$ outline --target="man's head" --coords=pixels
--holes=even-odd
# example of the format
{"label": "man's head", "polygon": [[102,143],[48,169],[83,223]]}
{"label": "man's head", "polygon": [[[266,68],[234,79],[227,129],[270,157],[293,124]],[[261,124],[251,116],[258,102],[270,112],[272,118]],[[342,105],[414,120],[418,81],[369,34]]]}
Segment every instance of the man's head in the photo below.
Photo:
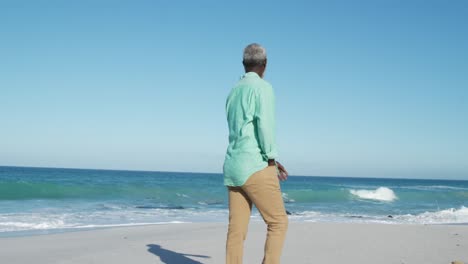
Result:
{"label": "man's head", "polygon": [[266,67],[267,61],[266,50],[260,45],[256,43],[253,43],[249,45],[244,49],[243,58],[243,63],[245,70],[245,72],[256,72],[259,76],[263,78],[263,75]]}

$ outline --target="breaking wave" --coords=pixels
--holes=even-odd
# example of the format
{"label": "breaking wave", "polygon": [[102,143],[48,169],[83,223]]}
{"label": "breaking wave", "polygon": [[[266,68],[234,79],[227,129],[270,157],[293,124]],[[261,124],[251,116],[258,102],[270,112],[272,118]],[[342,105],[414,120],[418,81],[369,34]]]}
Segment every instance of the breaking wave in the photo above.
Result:
{"label": "breaking wave", "polygon": [[398,199],[393,190],[389,188],[385,187],[380,187],[375,190],[350,190],[350,193],[355,196],[356,196],[361,199],[374,200],[380,201],[391,202],[397,199]]}

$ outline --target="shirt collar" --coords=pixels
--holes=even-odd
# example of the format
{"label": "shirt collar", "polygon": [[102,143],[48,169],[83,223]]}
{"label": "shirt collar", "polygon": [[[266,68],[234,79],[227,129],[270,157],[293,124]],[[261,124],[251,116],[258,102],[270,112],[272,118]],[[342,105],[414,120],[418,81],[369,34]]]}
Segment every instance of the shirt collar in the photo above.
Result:
{"label": "shirt collar", "polygon": [[260,78],[260,77],[257,73],[253,72],[248,72],[244,74],[241,78],[251,77],[255,77]]}

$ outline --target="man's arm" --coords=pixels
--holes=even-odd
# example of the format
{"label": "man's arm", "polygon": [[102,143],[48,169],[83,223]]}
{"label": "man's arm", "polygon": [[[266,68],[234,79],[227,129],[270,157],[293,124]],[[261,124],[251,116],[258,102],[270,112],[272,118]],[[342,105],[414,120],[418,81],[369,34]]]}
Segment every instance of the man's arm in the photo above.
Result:
{"label": "man's arm", "polygon": [[277,170],[278,178],[283,181],[287,179],[288,173],[282,164],[275,160],[278,155],[276,146],[275,129],[275,101],[273,89],[269,86],[259,92],[257,104],[258,105],[257,112],[257,134],[264,159],[268,161],[268,166],[275,166]]}
{"label": "man's arm", "polygon": [[276,159],[278,154],[277,151],[275,133],[275,100],[273,90],[271,86],[266,86],[259,89],[257,97],[257,109],[256,113],[257,135],[260,147],[264,160]]}

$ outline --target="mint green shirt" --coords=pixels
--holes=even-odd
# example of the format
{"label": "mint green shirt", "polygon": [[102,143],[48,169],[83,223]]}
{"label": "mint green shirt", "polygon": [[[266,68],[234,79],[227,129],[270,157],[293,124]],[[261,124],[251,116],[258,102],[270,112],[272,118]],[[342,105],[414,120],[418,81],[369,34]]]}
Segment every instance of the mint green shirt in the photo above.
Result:
{"label": "mint green shirt", "polygon": [[275,102],[272,86],[253,72],[247,72],[241,79],[232,90],[229,95],[226,102],[226,111],[229,130],[229,142],[223,168],[224,176],[224,185],[229,186],[242,186],[252,174],[263,169],[268,166],[268,159],[273,159],[277,158],[277,149],[275,139],[275,120],[274,116]]}

